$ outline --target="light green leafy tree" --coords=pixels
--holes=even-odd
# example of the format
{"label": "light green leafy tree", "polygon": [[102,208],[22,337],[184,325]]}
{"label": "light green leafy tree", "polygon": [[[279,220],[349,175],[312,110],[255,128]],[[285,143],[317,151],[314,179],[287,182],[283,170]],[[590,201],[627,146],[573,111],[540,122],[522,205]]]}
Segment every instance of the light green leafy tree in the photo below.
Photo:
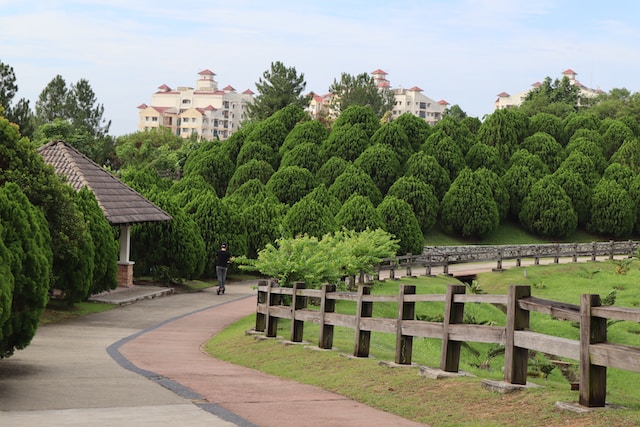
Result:
{"label": "light green leafy tree", "polygon": [[290,286],[296,282],[304,282],[308,288],[317,288],[326,283],[338,283],[342,277],[362,275],[373,272],[373,267],[384,258],[394,256],[398,248],[397,241],[388,233],[380,229],[359,232],[343,230],[325,235],[321,238],[305,235],[292,238],[280,238],[260,251],[256,260],[240,257],[236,261],[241,264],[241,269],[257,271],[266,276],[276,279],[283,286]]}
{"label": "light green leafy tree", "polygon": [[[382,259],[393,257],[400,250],[399,240],[393,238],[391,234],[380,228],[358,231],[348,230],[343,228],[332,236],[334,242],[333,247],[338,249],[341,261],[341,266],[345,276],[352,277],[358,276],[358,282],[363,284],[365,275],[373,273],[375,265],[380,263]],[[326,237],[331,240],[331,235]],[[352,285],[356,280],[351,280]]]}
{"label": "light green leafy tree", "polygon": [[241,269],[258,271],[265,276],[275,279],[283,286],[290,286],[296,282],[304,282],[309,288],[316,288],[325,283],[337,283],[342,275],[338,259],[321,241],[318,237],[304,234],[293,238],[280,238],[273,244],[269,244],[259,252],[257,260],[251,260],[241,257],[236,259]]}

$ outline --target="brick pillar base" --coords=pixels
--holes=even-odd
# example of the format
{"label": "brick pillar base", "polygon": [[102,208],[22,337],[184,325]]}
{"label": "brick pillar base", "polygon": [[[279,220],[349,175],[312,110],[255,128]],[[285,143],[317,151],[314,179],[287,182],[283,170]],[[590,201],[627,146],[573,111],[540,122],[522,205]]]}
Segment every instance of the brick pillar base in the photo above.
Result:
{"label": "brick pillar base", "polygon": [[129,262],[127,263],[118,263],[118,272],[117,276],[118,286],[123,287],[133,287],[133,268],[134,262]]}

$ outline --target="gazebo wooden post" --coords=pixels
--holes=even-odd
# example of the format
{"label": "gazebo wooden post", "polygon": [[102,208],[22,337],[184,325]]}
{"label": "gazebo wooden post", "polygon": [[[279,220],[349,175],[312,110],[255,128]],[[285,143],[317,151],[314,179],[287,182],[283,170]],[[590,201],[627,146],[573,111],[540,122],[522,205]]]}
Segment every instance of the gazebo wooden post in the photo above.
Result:
{"label": "gazebo wooden post", "polygon": [[127,287],[133,287],[133,268],[134,262],[129,260],[130,254],[130,224],[120,224],[120,254],[118,264],[118,286]]}

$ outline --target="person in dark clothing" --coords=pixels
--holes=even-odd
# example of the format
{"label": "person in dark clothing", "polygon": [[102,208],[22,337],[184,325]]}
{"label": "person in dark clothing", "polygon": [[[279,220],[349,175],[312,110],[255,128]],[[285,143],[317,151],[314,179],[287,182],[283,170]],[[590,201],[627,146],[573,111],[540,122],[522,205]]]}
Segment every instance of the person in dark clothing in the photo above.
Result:
{"label": "person in dark clothing", "polygon": [[228,251],[228,244],[222,242],[221,249],[217,251],[216,256],[216,272],[218,280],[219,286],[217,293],[218,295],[225,292],[225,283],[228,266],[232,261],[231,255]]}

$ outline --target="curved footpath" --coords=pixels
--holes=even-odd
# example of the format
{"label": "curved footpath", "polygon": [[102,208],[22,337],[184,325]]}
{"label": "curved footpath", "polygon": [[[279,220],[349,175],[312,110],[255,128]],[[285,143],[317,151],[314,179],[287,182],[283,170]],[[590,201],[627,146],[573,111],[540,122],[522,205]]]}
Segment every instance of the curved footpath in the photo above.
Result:
{"label": "curved footpath", "polygon": [[337,394],[314,387],[278,378],[212,358],[201,349],[202,344],[229,324],[254,312],[256,305],[254,283],[228,283],[226,295],[217,296],[213,288],[202,292],[143,300],[102,313],[40,327],[30,346],[11,357],[0,361],[0,426],[141,426],[289,426],[418,426],[422,425],[361,404]]}

